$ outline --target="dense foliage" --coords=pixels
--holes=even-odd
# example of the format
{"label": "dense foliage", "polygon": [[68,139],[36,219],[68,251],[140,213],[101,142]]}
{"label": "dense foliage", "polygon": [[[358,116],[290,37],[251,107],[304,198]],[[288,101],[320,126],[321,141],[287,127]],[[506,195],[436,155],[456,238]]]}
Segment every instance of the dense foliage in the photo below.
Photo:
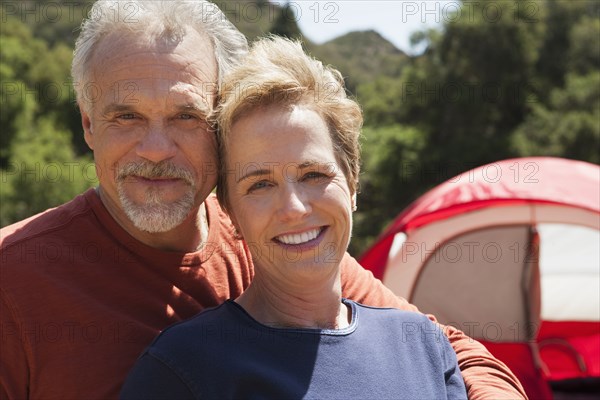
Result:
{"label": "dense foliage", "polygon": [[[351,253],[358,254],[376,237],[390,220],[420,194],[438,183],[474,166],[514,156],[547,155],[566,157],[600,163],[600,1],[545,0],[505,1],[480,0],[462,3],[462,8],[444,16],[442,31],[419,32],[412,37],[414,44],[426,44],[426,51],[419,56],[409,57],[374,32],[354,32],[322,45],[306,42],[307,50],[322,60],[339,68],[347,79],[349,89],[359,100],[365,112],[363,173]],[[92,1],[38,1],[3,1],[1,10],[0,53],[0,174],[0,225],[5,225],[66,201],[96,183],[91,154],[83,142],[79,113],[75,106],[69,74],[72,48],[82,19]],[[302,36],[290,4],[281,7],[264,1],[217,1],[228,16],[251,40],[270,31],[294,37]]]}

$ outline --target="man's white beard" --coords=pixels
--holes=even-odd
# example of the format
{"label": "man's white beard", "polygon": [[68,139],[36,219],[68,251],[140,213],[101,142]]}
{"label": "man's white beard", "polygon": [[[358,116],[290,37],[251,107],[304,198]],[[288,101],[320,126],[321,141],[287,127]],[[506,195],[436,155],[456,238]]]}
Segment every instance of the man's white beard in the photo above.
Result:
{"label": "man's white beard", "polygon": [[137,229],[151,233],[166,232],[182,224],[194,206],[194,195],[191,189],[186,192],[182,198],[172,203],[166,203],[162,201],[160,192],[150,189],[145,193],[145,202],[142,204],[136,204],[127,197],[122,184],[118,184],[118,194],[124,210],[127,216],[132,222]]}
{"label": "man's white beard", "polygon": [[[128,164],[118,170],[117,188],[119,197],[125,213],[137,229],[151,233],[167,232],[182,224],[193,208],[195,188],[191,174],[186,170],[175,166],[169,163],[162,163],[156,164],[148,162],[134,164]],[[162,200],[163,190],[150,187],[146,192],[143,204],[137,204],[128,197],[124,185],[128,175],[135,175],[147,178],[170,178],[183,179],[189,185],[184,195],[174,202],[167,203]]]}

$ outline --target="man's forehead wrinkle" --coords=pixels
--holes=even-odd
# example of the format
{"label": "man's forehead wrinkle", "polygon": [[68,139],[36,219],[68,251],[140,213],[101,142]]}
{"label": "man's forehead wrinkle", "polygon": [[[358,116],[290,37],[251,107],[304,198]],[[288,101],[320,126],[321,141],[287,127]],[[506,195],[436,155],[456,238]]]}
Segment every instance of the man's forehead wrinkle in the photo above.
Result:
{"label": "man's forehead wrinkle", "polygon": [[[148,76],[144,77],[131,75],[133,76],[116,79],[111,82],[118,83],[124,83],[122,84],[131,83],[135,84],[137,83],[141,84],[150,83],[149,85],[142,87],[151,88],[159,87],[170,88],[185,88],[185,91],[188,91],[196,93],[200,93],[202,88],[207,85],[202,85],[201,82],[187,82],[167,76]],[[154,83],[160,84],[158,86]]]}
{"label": "man's forehead wrinkle", "polygon": [[139,69],[144,69],[147,75],[152,75],[156,72],[161,72],[163,71],[173,75],[184,72],[190,75],[194,75],[190,72],[199,70],[202,71],[202,68],[198,68],[194,62],[187,63],[175,69],[172,64],[159,58],[152,62],[137,62],[135,66],[121,64],[115,66],[113,62],[108,64],[113,66],[109,70],[114,73],[126,72]]}
{"label": "man's forehead wrinkle", "polygon": [[216,96],[216,85],[212,81],[206,82],[195,79],[190,82],[168,76],[158,76],[138,77],[132,76],[130,77],[114,80],[111,86],[116,90],[121,91],[123,95],[132,94],[132,89],[136,93],[143,94],[144,92],[151,93],[162,93],[170,97],[185,97],[190,96],[203,98]]}
{"label": "man's forehead wrinkle", "polygon": [[[205,93],[193,92],[190,89],[184,92],[170,89],[169,92],[164,95],[157,97],[155,93],[148,93],[147,95],[142,91],[134,93],[130,99],[126,96],[108,106],[112,111],[131,111],[135,109],[160,106],[164,110],[192,112],[207,115],[211,112],[211,102],[209,98],[209,94]],[[144,101],[145,107],[138,101]],[[153,103],[147,103],[148,100]]]}
{"label": "man's forehead wrinkle", "polygon": [[211,66],[205,58],[201,60],[188,61],[185,65],[184,70],[188,71],[194,75],[199,74],[202,81],[207,82],[211,82],[216,83],[217,77],[217,71],[216,64]]}
{"label": "man's forehead wrinkle", "polygon": [[[123,73],[127,78],[115,80],[115,82],[122,81],[140,81],[147,79],[162,78],[166,80],[171,80],[192,85],[196,85],[199,83],[212,84],[216,84],[216,69],[209,65],[204,60],[196,60],[187,62],[178,69],[174,69],[172,64],[166,63],[162,63],[158,60],[155,62],[139,63],[135,66],[120,65],[105,69],[114,74],[119,74]],[[139,74],[134,73],[139,69],[144,71],[139,71]],[[187,79],[190,82],[185,82],[181,79]]]}
{"label": "man's forehead wrinkle", "polygon": [[[144,113],[151,109],[155,112],[160,109],[169,113],[179,110],[182,105],[190,104],[194,107],[194,114],[199,115],[210,114],[216,102],[217,92],[218,67],[215,60],[214,47],[211,41],[195,32],[175,44],[166,44],[159,42],[153,42],[146,37],[132,36],[117,36],[110,34],[101,43],[94,56],[95,62],[91,64],[92,79],[103,86],[103,99],[109,102],[137,104],[137,112]],[[190,113],[193,108],[187,108]]]}
{"label": "man's forehead wrinkle", "polygon": [[201,78],[200,80],[204,82],[216,82],[217,76],[217,70],[216,61],[212,52],[201,58],[200,54],[194,54],[194,58],[180,54],[173,54],[173,60],[181,64],[180,71],[184,71],[189,74],[197,78]]}
{"label": "man's forehead wrinkle", "polygon": [[[135,60],[136,67],[160,67],[164,64],[165,68],[172,68],[172,62],[181,63],[179,70],[195,72],[199,71],[205,75],[215,75],[211,79],[216,80],[217,70],[213,44],[209,40],[202,37],[193,37],[194,43],[186,42],[181,42],[176,46],[166,46],[155,43],[146,43],[135,38],[126,38],[118,37],[114,43],[106,38],[100,44],[95,56],[98,64],[111,68],[117,66],[114,64],[127,64],[127,60]],[[123,55],[115,62],[114,54],[115,50]]]}

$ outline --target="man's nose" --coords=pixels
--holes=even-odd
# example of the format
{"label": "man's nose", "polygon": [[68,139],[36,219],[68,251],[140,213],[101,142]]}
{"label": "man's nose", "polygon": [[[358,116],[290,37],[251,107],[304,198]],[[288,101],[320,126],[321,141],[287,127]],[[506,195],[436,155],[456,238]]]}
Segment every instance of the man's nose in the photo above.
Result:
{"label": "man's nose", "polygon": [[177,150],[177,146],[167,128],[161,124],[151,124],[139,142],[136,149],[137,155],[155,163],[172,158],[176,155]]}

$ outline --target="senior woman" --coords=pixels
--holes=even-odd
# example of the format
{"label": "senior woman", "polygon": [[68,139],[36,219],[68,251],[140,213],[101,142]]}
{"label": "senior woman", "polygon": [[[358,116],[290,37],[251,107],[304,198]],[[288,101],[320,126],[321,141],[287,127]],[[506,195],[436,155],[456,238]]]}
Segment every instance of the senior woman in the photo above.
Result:
{"label": "senior woman", "polygon": [[304,54],[300,45],[283,38],[268,38],[256,42],[245,62],[225,78],[218,118],[222,162],[217,196],[253,255],[255,275],[249,288],[239,297],[165,330],[142,355],[128,378],[122,392],[122,398],[267,398],[271,399],[310,398],[330,399],[335,398],[467,398],[455,355],[446,338],[431,321],[421,314],[389,309],[367,307],[341,297],[340,264],[350,239],[359,173],[359,133],[363,118],[359,106],[347,96],[339,73]]}

